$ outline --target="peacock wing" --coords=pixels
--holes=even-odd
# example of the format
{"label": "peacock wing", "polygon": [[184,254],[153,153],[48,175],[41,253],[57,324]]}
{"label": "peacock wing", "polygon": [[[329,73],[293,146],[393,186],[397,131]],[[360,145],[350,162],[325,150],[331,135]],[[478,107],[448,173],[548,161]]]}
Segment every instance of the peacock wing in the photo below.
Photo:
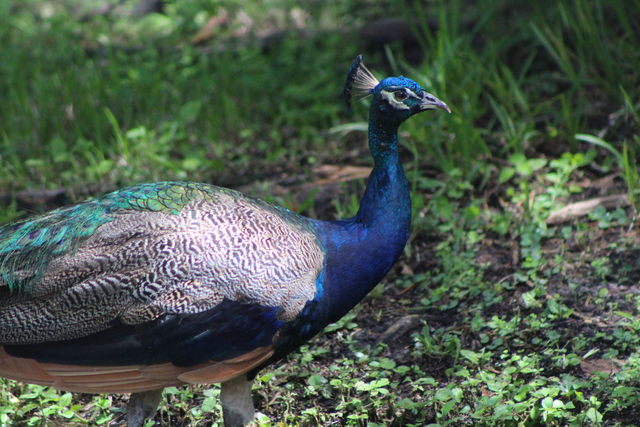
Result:
{"label": "peacock wing", "polygon": [[[105,198],[57,211],[33,221],[1,230],[2,277],[6,290],[0,300],[0,341],[9,355],[53,363],[79,363],[85,365],[144,365],[170,363],[174,366],[193,366],[210,360],[221,361],[233,359],[261,348],[269,349],[279,328],[295,318],[316,293],[316,280],[323,265],[323,252],[309,224],[296,215],[232,191],[199,184],[164,183],[139,186],[113,193]],[[53,239],[41,239],[42,233]]]}

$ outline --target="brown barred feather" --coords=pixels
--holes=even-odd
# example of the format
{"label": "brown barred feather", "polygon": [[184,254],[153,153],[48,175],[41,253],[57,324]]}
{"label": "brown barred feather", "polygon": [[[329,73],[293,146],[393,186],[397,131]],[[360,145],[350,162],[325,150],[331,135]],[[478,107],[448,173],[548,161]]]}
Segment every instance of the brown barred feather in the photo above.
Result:
{"label": "brown barred feather", "polygon": [[180,386],[186,384],[207,384],[227,381],[246,373],[271,357],[274,350],[270,347],[261,347],[239,356],[223,361],[212,361],[190,367],[178,367],[170,363],[145,366],[141,365],[123,366],[97,366],[67,365],[39,362],[35,360],[10,356],[0,345],[0,376],[23,382],[44,385],[67,391],[93,393],[125,393],[146,391],[169,386]]}

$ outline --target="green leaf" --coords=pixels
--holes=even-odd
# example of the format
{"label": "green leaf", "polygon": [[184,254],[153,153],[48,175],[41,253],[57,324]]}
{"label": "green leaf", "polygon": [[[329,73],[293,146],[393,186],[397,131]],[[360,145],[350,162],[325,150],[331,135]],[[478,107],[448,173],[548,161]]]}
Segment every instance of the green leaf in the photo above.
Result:
{"label": "green leaf", "polygon": [[510,180],[515,174],[515,169],[512,167],[504,167],[500,172],[498,179],[499,183],[502,184]]}
{"label": "green leaf", "polygon": [[472,364],[477,365],[480,359],[481,355],[482,354],[478,353],[468,350],[463,350],[465,349],[461,350],[460,349],[460,354],[466,359],[470,361]]}
{"label": "green leaf", "polygon": [[452,398],[451,390],[444,388],[441,389],[437,390],[435,394],[435,399],[441,402],[445,402],[451,400]]}
{"label": "green leaf", "polygon": [[316,375],[312,375],[307,379],[307,383],[312,386],[320,386],[327,383],[327,379],[321,375],[315,374]]}
{"label": "green leaf", "polygon": [[586,413],[587,418],[594,424],[598,424],[602,423],[603,419],[603,417],[601,413],[594,408],[589,408]]}
{"label": "green leaf", "polygon": [[522,298],[524,305],[528,308],[539,307],[543,304],[536,300],[536,290],[531,290],[533,291],[529,291],[522,294]]}
{"label": "green leaf", "polygon": [[603,148],[607,150],[615,156],[620,165],[622,165],[623,161],[622,155],[619,150],[618,150],[609,143],[600,138],[593,135],[585,134],[575,134],[574,137],[576,140],[586,142]]}
{"label": "green leaf", "polygon": [[442,416],[446,416],[454,407],[456,403],[456,402],[452,400],[446,403],[442,406],[441,413]]}
{"label": "green leaf", "polygon": [[554,400],[552,397],[544,397],[541,402],[541,406],[546,409],[550,409],[553,408],[553,404]]}
{"label": "green leaf", "polygon": [[208,413],[213,412],[214,409],[216,405],[216,399],[212,397],[208,397],[206,398],[205,398],[200,406],[200,408],[203,412]]}

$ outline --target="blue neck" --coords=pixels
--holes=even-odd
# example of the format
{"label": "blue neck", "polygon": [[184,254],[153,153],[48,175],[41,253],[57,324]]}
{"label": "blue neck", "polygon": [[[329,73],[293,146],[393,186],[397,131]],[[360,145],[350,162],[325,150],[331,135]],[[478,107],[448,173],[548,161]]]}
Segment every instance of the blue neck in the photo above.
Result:
{"label": "blue neck", "polygon": [[356,217],[347,220],[324,223],[321,233],[321,238],[326,247],[327,259],[323,285],[327,308],[331,307],[327,314],[327,320],[334,321],[343,315],[355,305],[386,275],[402,252],[409,235],[411,215],[411,200],[407,181],[398,156],[397,124],[387,122],[379,118],[378,111],[372,108],[370,113],[369,134],[369,143],[374,162],[374,168],[368,180],[367,186]]}
{"label": "blue neck", "polygon": [[[374,168],[369,178],[365,192],[360,204],[360,208],[354,220],[378,231],[386,231],[387,221],[403,221],[397,216],[406,216],[407,222],[405,226],[409,227],[411,203],[406,178],[398,157],[398,138],[397,134],[398,126],[378,119],[379,112],[372,107],[370,115],[369,130],[369,146],[374,162]],[[385,221],[380,224],[378,229],[378,221]]]}

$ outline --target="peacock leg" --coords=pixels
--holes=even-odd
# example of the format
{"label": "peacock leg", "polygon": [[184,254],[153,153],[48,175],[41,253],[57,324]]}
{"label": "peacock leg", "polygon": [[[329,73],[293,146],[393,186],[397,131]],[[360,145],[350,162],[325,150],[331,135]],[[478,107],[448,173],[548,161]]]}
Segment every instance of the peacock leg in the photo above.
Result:
{"label": "peacock leg", "polygon": [[247,425],[253,420],[255,411],[252,400],[251,391],[253,381],[247,379],[245,375],[240,376],[221,384],[221,391],[220,398],[223,410],[224,422],[224,427],[242,427]]}
{"label": "peacock leg", "polygon": [[163,388],[143,392],[133,393],[130,396],[127,408],[127,421],[128,427],[139,427],[143,426],[145,419],[152,417],[155,413],[162,396]]}

